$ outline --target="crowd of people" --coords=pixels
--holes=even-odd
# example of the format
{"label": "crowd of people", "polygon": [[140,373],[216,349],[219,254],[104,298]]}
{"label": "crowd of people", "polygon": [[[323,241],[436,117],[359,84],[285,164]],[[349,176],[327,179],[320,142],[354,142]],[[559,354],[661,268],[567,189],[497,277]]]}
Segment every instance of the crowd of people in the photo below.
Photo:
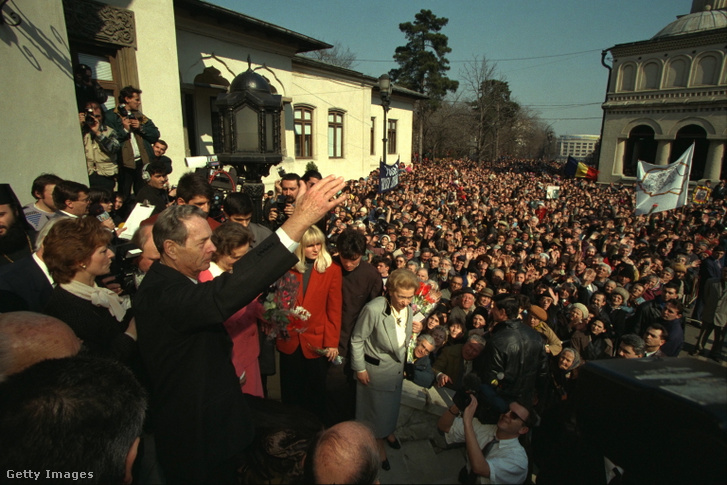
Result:
{"label": "crowd of people", "polygon": [[[208,216],[215,189],[194,173],[183,174],[173,193],[167,186],[168,164],[150,158],[143,132],[129,150],[128,185],[117,173],[88,172],[91,186],[42,173],[30,188],[36,202],[22,208],[10,186],[0,186],[0,345],[0,432],[2,447],[15,452],[0,459],[8,469],[31,468],[12,417],[61,385],[82,386],[64,377],[78,357],[115,362],[106,379],[134,380],[133,437],[125,430],[114,458],[91,456],[115,462],[113,470],[87,470],[107,483],[131,480],[132,470],[149,482],[235,482],[275,476],[284,480],[371,480],[390,467],[386,449],[402,447],[395,433],[404,379],[421,386],[451,388],[454,402],[437,423],[448,443],[464,442],[469,464],[459,476],[463,483],[524,483],[537,468],[539,483],[557,483],[574,468],[547,453],[549,436],[537,432],[539,420],[548,429],[565,429],[571,424],[580,368],[588,361],[614,358],[677,357],[685,350],[721,361],[727,305],[725,180],[716,185],[706,203],[635,217],[632,187],[563,178],[555,162],[504,158],[490,163],[461,160],[424,161],[399,173],[399,186],[379,194],[377,173],[349,182],[314,171],[284,175],[263,203],[263,221],[251,221],[256,208],[245,192],[228,195],[216,220]],[[153,216],[143,222],[128,244],[122,238],[123,206],[141,195],[155,206]],[[44,362],[43,380],[34,396],[21,391],[24,382],[40,381],[37,361],[60,358],[57,374]],[[280,372],[282,408],[268,404],[267,378]],[[85,116],[83,122],[102,151],[115,144]],[[284,310],[278,297],[291,290],[293,315],[281,322],[271,316]],[[50,452],[41,461],[46,469],[62,468],[65,456]],[[700,327],[699,338],[685,347],[684,331],[687,322]],[[272,457],[285,455],[292,466],[274,465]],[[331,464],[336,456],[349,458],[345,469]],[[133,112],[138,91],[123,99]],[[423,293],[434,297],[424,308],[418,299]],[[79,386],[80,399],[96,400]],[[121,130],[135,131],[131,118]],[[31,431],[43,440],[44,428]],[[140,148],[142,165],[133,158]],[[151,121],[139,115],[140,127]]]}

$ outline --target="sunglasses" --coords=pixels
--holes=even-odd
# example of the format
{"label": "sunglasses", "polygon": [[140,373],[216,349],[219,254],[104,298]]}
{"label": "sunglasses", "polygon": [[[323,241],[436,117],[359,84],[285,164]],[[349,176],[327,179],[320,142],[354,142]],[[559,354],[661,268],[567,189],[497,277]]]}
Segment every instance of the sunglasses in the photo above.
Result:
{"label": "sunglasses", "polygon": [[510,410],[506,415],[508,415],[511,419],[515,419],[519,420],[524,423],[525,423],[525,420],[516,413],[514,411]]}

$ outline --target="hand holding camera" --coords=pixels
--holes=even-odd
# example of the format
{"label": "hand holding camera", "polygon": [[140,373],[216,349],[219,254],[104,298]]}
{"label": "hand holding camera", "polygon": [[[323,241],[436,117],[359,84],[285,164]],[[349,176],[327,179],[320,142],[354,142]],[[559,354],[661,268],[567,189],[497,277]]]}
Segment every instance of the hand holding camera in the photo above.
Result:
{"label": "hand holding camera", "polygon": [[473,395],[470,391],[463,388],[459,388],[456,392],[452,398],[453,403],[456,405],[458,409],[462,410],[466,408],[470,403],[472,399]]}

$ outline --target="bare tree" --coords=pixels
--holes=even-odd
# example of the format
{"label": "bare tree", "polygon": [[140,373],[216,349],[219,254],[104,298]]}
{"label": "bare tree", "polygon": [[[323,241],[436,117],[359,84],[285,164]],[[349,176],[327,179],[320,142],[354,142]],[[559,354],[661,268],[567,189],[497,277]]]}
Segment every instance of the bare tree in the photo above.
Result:
{"label": "bare tree", "polygon": [[335,42],[331,48],[318,50],[305,53],[301,55],[330,64],[348,69],[353,69],[356,65],[356,54],[351,51],[348,47],[344,47],[340,42]]}
{"label": "bare tree", "polygon": [[466,96],[470,101],[472,109],[474,128],[475,132],[476,156],[480,159],[497,157],[499,153],[499,136],[503,123],[502,114],[507,108],[508,112],[512,111],[509,88],[504,80],[496,75],[497,69],[496,64],[489,62],[485,56],[475,56],[472,61],[461,68],[461,75],[465,88]]}

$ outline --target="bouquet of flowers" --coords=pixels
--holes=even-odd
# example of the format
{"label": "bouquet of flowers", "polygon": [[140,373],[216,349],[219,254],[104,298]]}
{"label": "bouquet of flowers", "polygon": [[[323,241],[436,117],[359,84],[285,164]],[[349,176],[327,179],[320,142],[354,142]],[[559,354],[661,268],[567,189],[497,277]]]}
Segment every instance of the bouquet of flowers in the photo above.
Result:
{"label": "bouquet of flowers", "polygon": [[[312,345],[308,342],[308,348],[312,351],[319,355],[319,356],[327,358],[328,356],[326,349],[317,347]],[[337,355],[331,363],[335,366],[344,364],[346,361],[345,357]]]}
{"label": "bouquet of flowers", "polygon": [[294,275],[290,273],[287,273],[275,283],[275,291],[269,292],[263,304],[264,312],[262,317],[269,325],[266,330],[267,335],[269,339],[274,339],[280,337],[284,339],[288,339],[291,331],[303,332],[308,328],[303,324],[310,317],[310,313],[305,308],[295,305],[299,285]]}
{"label": "bouquet of flowers", "polygon": [[430,280],[426,282],[420,282],[420,286],[415,293],[411,305],[415,321],[423,321],[432,310],[434,309],[441,298],[441,293],[436,282]]}

